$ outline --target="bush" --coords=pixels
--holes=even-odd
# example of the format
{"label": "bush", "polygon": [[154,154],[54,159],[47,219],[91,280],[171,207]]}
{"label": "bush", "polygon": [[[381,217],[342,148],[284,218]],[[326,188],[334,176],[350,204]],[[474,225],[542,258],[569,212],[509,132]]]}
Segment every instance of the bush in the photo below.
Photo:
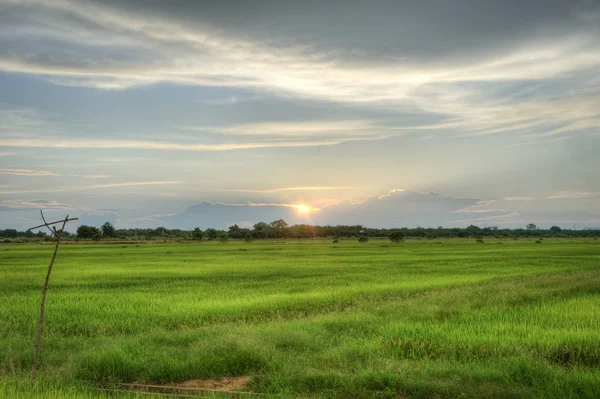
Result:
{"label": "bush", "polygon": [[405,239],[406,235],[406,234],[404,231],[400,230],[396,230],[389,233],[388,237],[391,242],[397,243]]}
{"label": "bush", "polygon": [[332,243],[335,244],[339,243],[340,242],[339,239],[338,240],[337,238],[333,240]]}
{"label": "bush", "polygon": [[358,237],[358,242],[363,243],[365,243],[369,241],[369,239],[366,235],[362,235]]}
{"label": "bush", "polygon": [[536,244],[540,244],[543,242],[540,240],[536,240],[535,242]]}
{"label": "bush", "polygon": [[478,238],[477,237],[476,242],[479,243],[483,244],[484,242],[485,241],[481,238]]}

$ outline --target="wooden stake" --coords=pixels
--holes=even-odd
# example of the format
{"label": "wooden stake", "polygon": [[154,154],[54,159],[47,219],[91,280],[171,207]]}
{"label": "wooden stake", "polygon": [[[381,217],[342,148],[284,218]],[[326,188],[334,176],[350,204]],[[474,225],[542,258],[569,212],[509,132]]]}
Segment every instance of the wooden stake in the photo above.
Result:
{"label": "wooden stake", "polygon": [[[37,331],[35,347],[34,359],[32,377],[32,383],[35,383],[37,378],[39,362],[39,352],[42,334],[45,305],[46,298],[49,281],[53,265],[55,261],[63,232],[66,224],[72,220],[77,220],[77,218],[69,219],[68,214],[64,220],[50,223],[47,223],[43,215],[43,212],[40,210],[44,224],[33,228],[45,227],[44,226],[49,228],[56,242],[52,258],[48,267],[43,290],[40,308],[40,312]],[[51,229],[49,225],[55,224],[62,222],[62,226],[60,230],[56,230],[56,228]]]}

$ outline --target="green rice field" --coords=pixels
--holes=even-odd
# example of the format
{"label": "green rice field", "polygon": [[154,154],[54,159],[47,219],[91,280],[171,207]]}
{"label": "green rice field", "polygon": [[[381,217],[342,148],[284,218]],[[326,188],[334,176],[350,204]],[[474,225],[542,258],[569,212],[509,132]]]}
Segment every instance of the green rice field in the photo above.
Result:
{"label": "green rice field", "polygon": [[397,245],[382,239],[368,242],[309,240],[279,242],[66,244],[61,246],[50,282],[41,352],[40,377],[34,387],[30,381],[41,290],[53,245],[0,245],[0,397],[45,398],[146,397],[150,395],[113,392],[121,383],[174,384],[188,380],[243,376],[252,377],[244,390],[259,394],[247,397],[345,398],[600,398],[600,240],[545,239],[541,241],[486,238],[483,244],[472,239],[408,240]]}

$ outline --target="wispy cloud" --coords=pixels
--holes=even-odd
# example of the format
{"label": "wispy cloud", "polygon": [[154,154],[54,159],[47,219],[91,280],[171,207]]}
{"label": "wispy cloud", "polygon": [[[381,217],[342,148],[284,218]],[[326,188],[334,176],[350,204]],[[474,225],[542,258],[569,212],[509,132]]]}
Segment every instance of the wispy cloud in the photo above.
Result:
{"label": "wispy cloud", "polygon": [[110,175],[100,174],[73,174],[69,176],[76,177],[80,177],[90,179],[102,179],[110,177]]}
{"label": "wispy cloud", "polygon": [[241,204],[232,203],[234,204],[218,203],[214,203],[228,206],[241,207],[280,207],[293,208],[305,212],[315,212],[320,211],[320,208],[316,208],[309,205],[303,204],[298,204],[276,203],[256,203],[250,202]]}
{"label": "wispy cloud", "polygon": [[600,192],[575,191],[561,191],[550,195],[545,198],[550,199],[578,199],[585,198],[600,197]]}
{"label": "wispy cloud", "polygon": [[190,126],[181,128],[187,130],[201,131],[225,135],[240,136],[291,136],[310,137],[317,136],[321,137],[326,136],[363,136],[380,133],[384,131],[398,131],[399,127],[384,126],[368,120],[342,120],[340,121],[312,121],[290,122],[269,122],[253,123],[221,127],[196,127]]}
{"label": "wispy cloud", "polygon": [[67,148],[126,149],[163,150],[188,151],[224,151],[269,148],[294,147],[303,147],[326,146],[334,145],[349,141],[369,140],[386,138],[388,136],[367,136],[365,137],[349,137],[325,139],[278,141],[263,141],[228,143],[207,144],[193,143],[178,143],[140,140],[94,139],[74,138],[70,139],[64,138],[58,138],[48,139],[44,138],[26,139],[17,138],[7,139],[0,139],[0,146],[13,147]]}
{"label": "wispy cloud", "polygon": [[533,201],[537,199],[539,199],[538,198],[531,196],[514,196],[512,197],[504,197],[503,200],[508,201]]}
{"label": "wispy cloud", "polygon": [[48,171],[40,170],[13,169],[0,169],[0,174],[5,174],[23,176],[41,177],[42,176],[62,176],[59,174]]}
{"label": "wispy cloud", "polygon": [[96,189],[107,188],[122,187],[143,186],[164,185],[183,184],[183,181],[143,181],[141,182],[130,182],[114,183],[97,185],[87,186],[79,188],[83,190],[88,189]]}
{"label": "wispy cloud", "polygon": [[6,200],[0,201],[0,207],[17,210],[36,209],[75,209],[72,205],[53,200],[27,199],[17,199],[13,200]]}
{"label": "wispy cloud", "polygon": [[104,184],[84,186],[71,186],[35,189],[14,190],[8,191],[0,191],[0,194],[14,194],[37,193],[43,193],[66,192],[76,191],[83,192],[87,190],[92,190],[110,188],[116,188],[129,187],[144,186],[171,185],[182,184],[185,182],[179,181],[143,181],[139,182],[127,182]]}
{"label": "wispy cloud", "polygon": [[0,209],[6,210],[23,211],[37,210],[41,209],[46,210],[77,210],[89,212],[109,212],[114,213],[119,211],[117,209],[89,208],[73,205],[55,200],[39,199],[14,199],[12,200],[4,200],[0,201]]}
{"label": "wispy cloud", "polygon": [[286,187],[282,188],[260,189],[232,189],[227,191],[236,192],[259,193],[276,193],[290,191],[327,191],[336,190],[357,189],[361,189],[365,187],[349,186],[301,186],[299,187]]}
{"label": "wispy cloud", "polygon": [[[417,110],[446,116],[443,122],[422,126],[421,129],[450,129],[470,135],[480,135],[516,131],[528,131],[540,135],[554,135],[599,128],[600,124],[598,107],[600,83],[594,79],[600,66],[599,12],[595,9],[568,15],[576,28],[551,40],[538,40],[528,36],[519,47],[501,48],[468,57],[418,62],[403,56],[403,50],[367,61],[360,55],[369,49],[331,48],[318,41],[310,44],[278,40],[269,41],[213,27],[209,20],[200,20],[193,24],[150,13],[115,8],[101,3],[30,0],[28,4],[37,6],[36,12],[52,12],[54,18],[35,28],[16,25],[12,35],[26,37],[46,35],[62,43],[92,48],[111,45],[122,52],[135,48],[144,56],[139,59],[115,56],[99,59],[91,51],[88,57],[72,58],[63,54],[17,53],[0,55],[0,70],[41,75],[59,84],[107,89],[121,89],[163,82],[191,85],[249,88],[279,95],[363,105],[398,110]],[[262,125],[211,129],[226,135],[318,135],[321,129],[317,126],[308,126],[300,130]],[[356,126],[355,128],[337,127],[338,136],[364,135],[372,126]],[[215,146],[197,144],[194,149],[207,151],[237,148],[262,148],[257,145],[234,146],[230,144]],[[241,100],[235,96],[214,100],[216,104],[233,104]],[[516,81],[528,86],[525,90],[501,90]],[[566,96],[560,82],[565,82],[571,87]],[[2,1],[18,8],[19,1]],[[340,141],[330,141],[320,145],[335,144]],[[544,86],[546,81],[552,81],[554,85]]]}
{"label": "wispy cloud", "polygon": [[201,101],[205,104],[210,105],[221,106],[232,105],[240,103],[259,100],[263,98],[262,96],[247,96],[231,95],[231,96],[219,98],[208,99]]}

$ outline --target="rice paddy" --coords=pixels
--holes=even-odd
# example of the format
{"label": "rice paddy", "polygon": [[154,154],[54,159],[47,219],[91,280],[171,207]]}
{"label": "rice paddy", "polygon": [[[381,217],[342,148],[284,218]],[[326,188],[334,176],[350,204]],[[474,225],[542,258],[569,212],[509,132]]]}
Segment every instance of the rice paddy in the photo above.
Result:
{"label": "rice paddy", "polygon": [[52,250],[50,245],[0,245],[0,397],[136,397],[136,394],[102,392],[124,383],[168,384],[233,376],[251,376],[246,390],[275,397],[360,398],[489,397],[541,398],[600,397],[600,241],[591,240],[544,239],[541,245],[532,240],[485,239],[484,245],[473,240],[411,240],[395,245],[386,240],[343,241],[231,242],[62,245],[50,282],[41,352],[40,381],[32,388],[30,380],[41,289]]}

